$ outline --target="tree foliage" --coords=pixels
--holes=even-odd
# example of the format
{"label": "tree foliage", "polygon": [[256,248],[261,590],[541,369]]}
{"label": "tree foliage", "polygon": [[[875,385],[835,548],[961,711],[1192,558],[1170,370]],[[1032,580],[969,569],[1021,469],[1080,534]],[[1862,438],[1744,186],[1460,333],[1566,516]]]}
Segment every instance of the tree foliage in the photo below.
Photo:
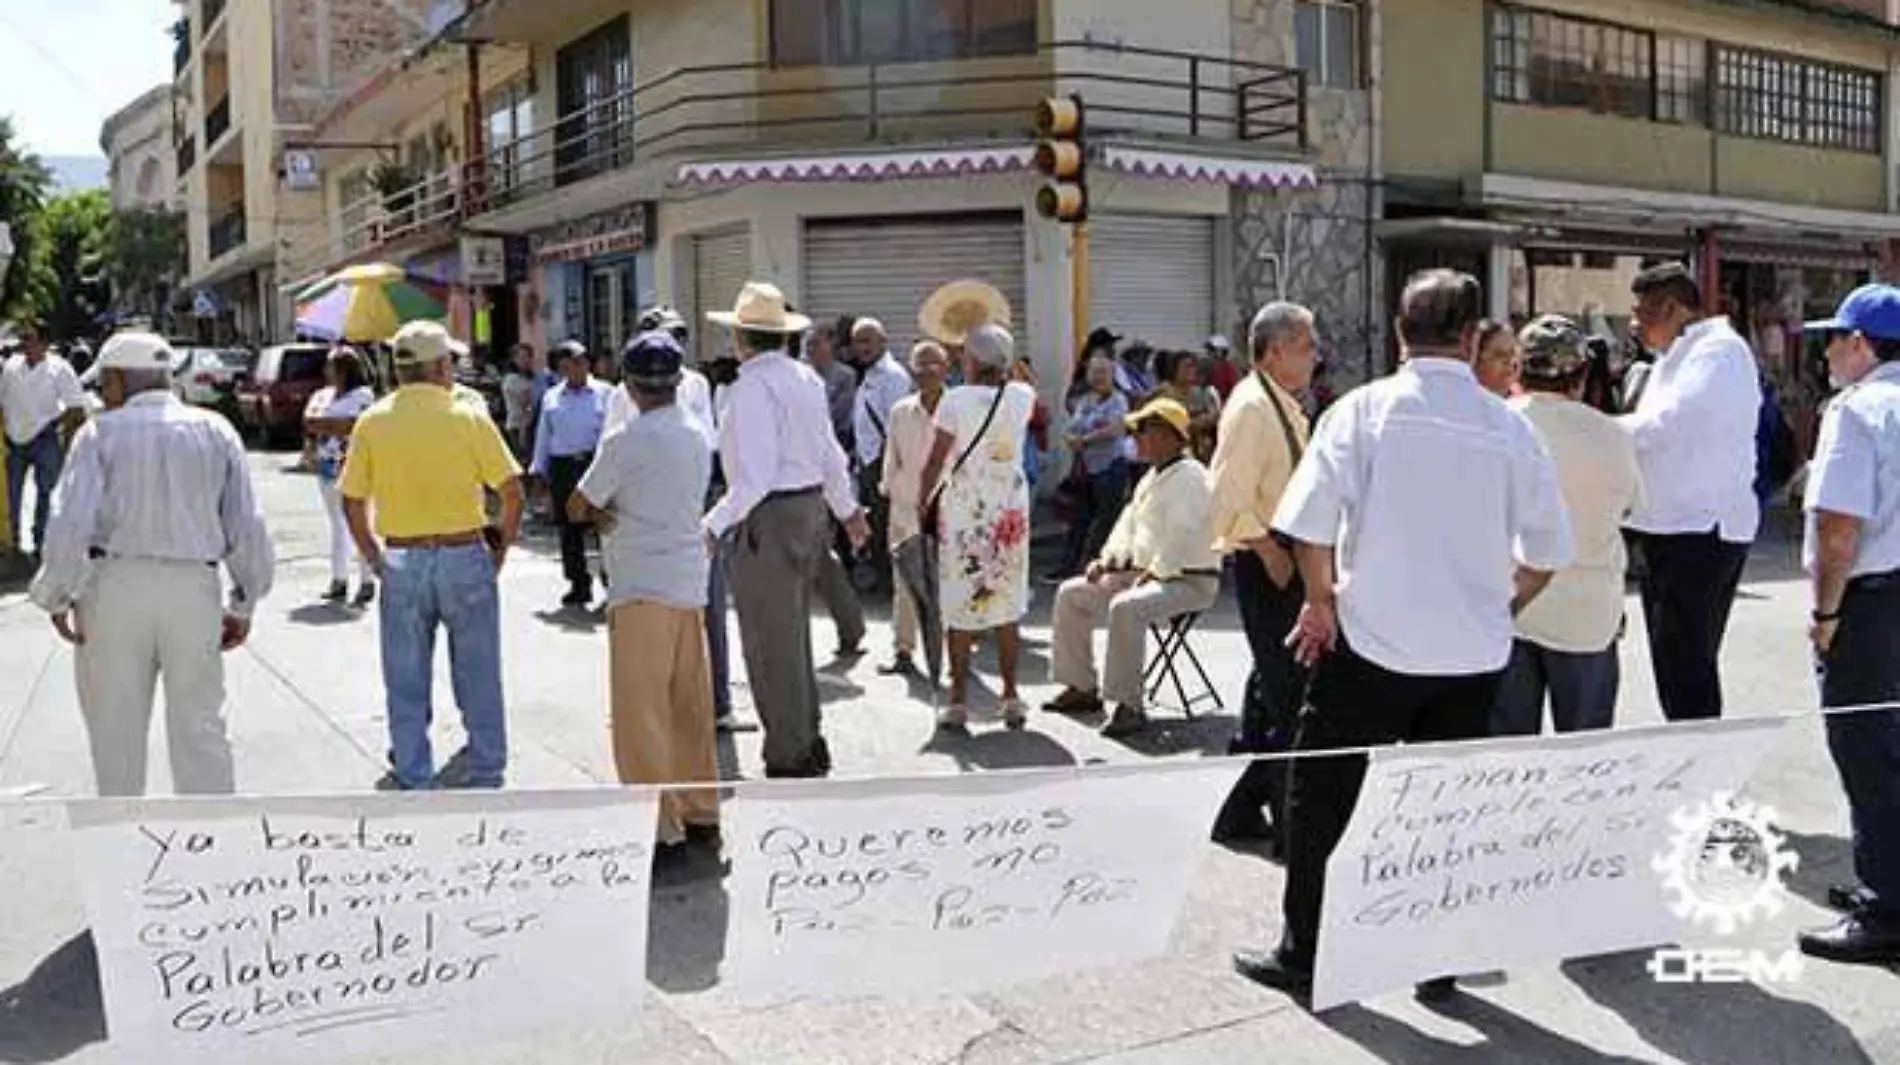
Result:
{"label": "tree foliage", "polygon": [[63,342],[95,332],[99,318],[110,306],[110,284],[106,271],[112,216],[109,199],[103,191],[95,190],[58,196],[47,203],[34,222],[34,250],[30,261],[30,291],[35,315],[43,322],[50,339]]}
{"label": "tree foliage", "polygon": [[36,233],[33,222],[42,209],[52,175],[36,156],[15,144],[15,134],[10,118],[0,114],[0,222],[8,223],[15,250],[11,266],[0,280],[0,320],[28,311],[27,302]]}
{"label": "tree foliage", "polygon": [[169,320],[168,303],[187,267],[185,218],[180,212],[157,209],[137,209],[116,212],[111,218],[107,246],[114,309],[126,315],[143,316],[162,329]]}

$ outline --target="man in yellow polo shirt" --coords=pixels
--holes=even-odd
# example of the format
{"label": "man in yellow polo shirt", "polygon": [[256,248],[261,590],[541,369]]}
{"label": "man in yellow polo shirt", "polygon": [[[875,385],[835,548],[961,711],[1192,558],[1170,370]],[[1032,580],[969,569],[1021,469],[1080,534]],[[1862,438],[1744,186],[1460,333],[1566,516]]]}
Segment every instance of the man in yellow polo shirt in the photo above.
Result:
{"label": "man in yellow polo shirt", "polygon": [[[358,419],[340,483],[352,537],[383,583],[381,643],[392,769],[377,785],[378,789],[497,788],[503,784],[507,753],[496,576],[519,530],[522,505],[519,468],[487,413],[455,400],[451,336],[436,322],[418,322],[403,327],[392,341],[397,389]],[[433,649],[438,626],[447,630],[453,688],[468,739],[466,747],[436,772],[429,737]],[[483,490],[498,492],[502,504],[499,530],[486,528]]]}

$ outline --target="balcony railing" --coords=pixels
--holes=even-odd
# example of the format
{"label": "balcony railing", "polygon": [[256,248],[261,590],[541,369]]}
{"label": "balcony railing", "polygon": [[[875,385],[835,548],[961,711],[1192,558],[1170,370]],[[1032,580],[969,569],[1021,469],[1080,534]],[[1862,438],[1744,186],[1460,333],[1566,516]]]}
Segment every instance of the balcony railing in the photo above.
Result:
{"label": "balcony railing", "polygon": [[243,246],[246,240],[246,223],[244,206],[240,203],[216,218],[209,227],[208,239],[210,260],[215,260],[235,249]]}
{"label": "balcony railing", "polygon": [[373,191],[341,207],[342,224],[336,242],[339,259],[349,259],[380,246],[451,226],[465,215],[461,172],[457,169],[441,171],[389,192]]}
{"label": "balcony railing", "polygon": [[195,164],[197,156],[196,138],[187,135],[186,139],[176,147],[176,161],[177,173],[181,179],[188,174]]}
{"label": "balcony railing", "polygon": [[470,166],[486,210],[649,158],[712,149],[831,146],[940,140],[1028,139],[1036,103],[1052,93],[1078,93],[1086,99],[1091,133],[1200,143],[1211,140],[1305,148],[1307,141],[1304,74],[1297,70],[1206,55],[1087,42],[1053,42],[1031,54],[956,61],[786,68],[754,63],[682,68],[555,120],[551,126],[490,149]]}
{"label": "balcony railing", "polygon": [[204,120],[204,141],[207,151],[213,151],[220,140],[230,127],[231,121],[231,101],[228,93],[206,113]]}

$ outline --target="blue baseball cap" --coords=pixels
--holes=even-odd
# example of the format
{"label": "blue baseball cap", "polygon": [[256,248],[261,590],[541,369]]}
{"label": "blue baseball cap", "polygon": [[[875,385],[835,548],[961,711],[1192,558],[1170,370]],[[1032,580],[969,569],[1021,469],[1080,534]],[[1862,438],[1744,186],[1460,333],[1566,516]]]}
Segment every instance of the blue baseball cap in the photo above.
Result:
{"label": "blue baseball cap", "polygon": [[622,349],[620,359],[623,376],[637,386],[664,388],[676,386],[681,381],[684,352],[679,342],[670,332],[656,329],[641,333],[630,340]]}
{"label": "blue baseball cap", "polygon": [[1868,284],[1856,289],[1845,297],[1831,318],[1806,323],[1805,330],[1812,332],[1836,332],[1859,333],[1870,339],[1900,340],[1900,288],[1883,284]]}

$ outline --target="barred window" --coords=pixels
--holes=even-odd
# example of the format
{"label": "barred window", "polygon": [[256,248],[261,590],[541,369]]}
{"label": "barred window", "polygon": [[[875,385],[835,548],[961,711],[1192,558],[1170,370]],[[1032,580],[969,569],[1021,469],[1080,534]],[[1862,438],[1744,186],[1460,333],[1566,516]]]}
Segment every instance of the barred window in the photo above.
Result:
{"label": "barred window", "polygon": [[1656,72],[1655,118],[1659,121],[1689,125],[1701,125],[1706,122],[1707,76],[1707,48],[1703,41],[1686,38],[1658,35],[1655,40]]}
{"label": "barred window", "polygon": [[1875,153],[1881,151],[1882,75],[1877,72],[1832,65],[1760,51],[1722,46],[1715,51],[1715,121],[1721,132],[1828,148]]}
{"label": "barred window", "polygon": [[1652,114],[1652,88],[1653,38],[1643,31],[1545,13],[1498,8],[1493,21],[1494,95],[1501,100],[1586,109],[1601,113],[1648,119]]}

